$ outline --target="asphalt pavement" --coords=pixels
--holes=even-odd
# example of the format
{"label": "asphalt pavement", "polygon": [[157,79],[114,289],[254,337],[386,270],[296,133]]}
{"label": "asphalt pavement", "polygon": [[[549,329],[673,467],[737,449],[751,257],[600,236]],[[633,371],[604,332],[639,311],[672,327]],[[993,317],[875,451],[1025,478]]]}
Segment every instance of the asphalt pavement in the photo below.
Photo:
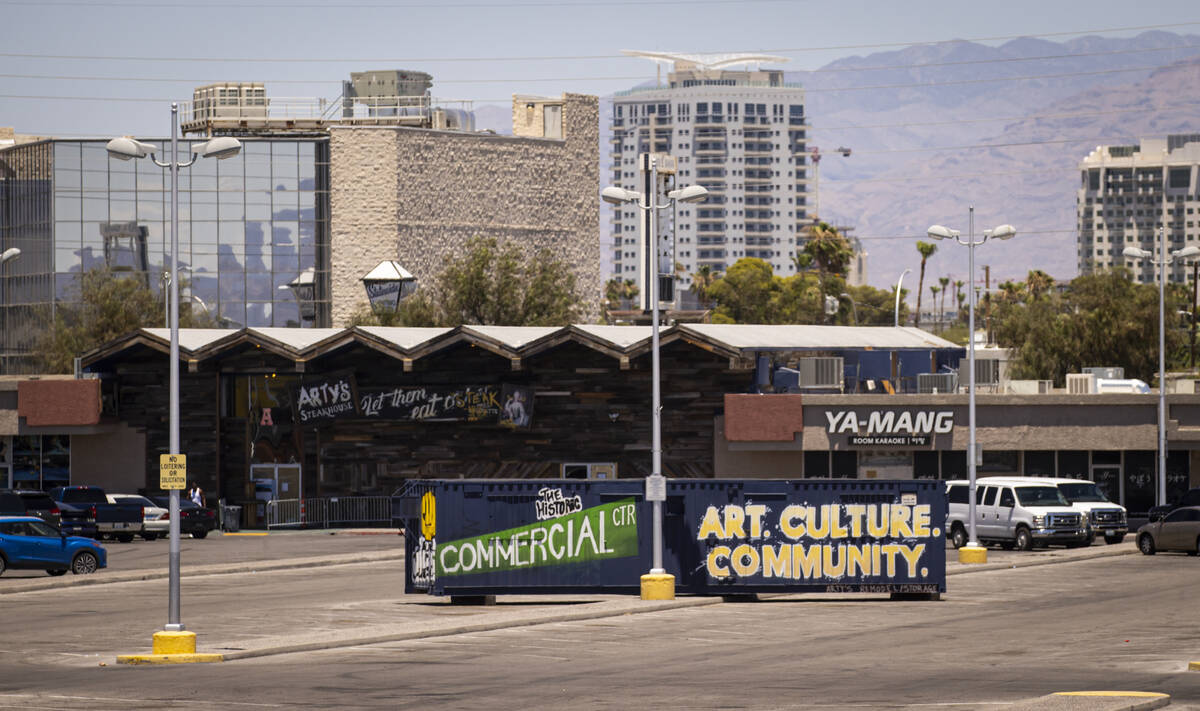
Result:
{"label": "asphalt pavement", "polygon": [[[276,655],[463,634],[517,627],[647,613],[679,608],[731,604],[718,597],[686,596],[667,601],[644,601],[630,595],[502,595],[499,604],[461,605],[444,598],[403,594],[411,603],[406,614],[379,616],[368,621],[348,620],[344,624],[299,630],[294,627],[262,630],[252,639],[221,639],[221,630],[209,630],[199,642],[197,652],[220,650],[225,662]],[[181,578],[312,567],[397,562],[404,560],[402,540],[395,529],[343,529],[331,531],[301,531],[231,534],[213,533],[205,540],[186,539],[181,540]],[[137,542],[130,544],[109,543],[109,568],[92,575],[50,578],[32,571],[19,571],[0,579],[0,595],[37,590],[167,578],[168,542]],[[1098,544],[1084,549],[1054,549],[1025,552],[989,550],[987,564],[960,564],[953,550],[947,550],[947,579],[976,572],[1059,564],[1096,558],[1136,554],[1136,548],[1131,541],[1116,545]],[[1107,711],[1155,709],[1171,704],[1168,695],[1099,690],[1036,698],[1004,708],[1023,711]]]}

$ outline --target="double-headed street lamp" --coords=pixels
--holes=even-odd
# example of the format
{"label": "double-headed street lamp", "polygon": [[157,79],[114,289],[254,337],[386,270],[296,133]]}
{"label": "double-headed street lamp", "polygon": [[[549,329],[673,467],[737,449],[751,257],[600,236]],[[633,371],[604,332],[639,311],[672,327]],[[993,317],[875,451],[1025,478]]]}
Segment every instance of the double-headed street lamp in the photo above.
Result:
{"label": "double-headed street lamp", "polygon": [[968,452],[969,490],[968,498],[969,514],[968,519],[969,539],[966,546],[959,549],[959,558],[961,563],[985,563],[987,559],[986,549],[978,543],[976,528],[976,481],[977,465],[976,424],[975,349],[974,313],[975,309],[974,270],[974,248],[984,243],[990,238],[1009,240],[1017,234],[1013,225],[1005,224],[983,232],[983,238],[977,242],[974,238],[974,209],[972,205],[969,209],[969,226],[968,239],[964,242],[960,237],[960,232],[940,225],[932,225],[927,232],[929,237],[936,240],[951,239],[969,248],[969,309],[968,348],[969,396],[968,427],[969,431]]}
{"label": "double-headed street lamp", "polygon": [[[129,137],[113,138],[105,146],[110,157],[124,161],[148,157],[159,167],[169,169],[171,193],[171,255],[168,275],[177,275],[179,267],[179,238],[178,175],[179,169],[189,167],[200,157],[224,159],[238,155],[242,143],[233,137],[217,137],[192,146],[193,159],[181,164],[178,159],[178,103],[171,103],[171,161],[161,162],[155,156],[155,146]],[[165,627],[165,633],[156,633],[154,643],[155,653],[195,653],[195,636],[185,632],[180,619],[179,555],[180,545],[179,488],[172,488],[169,493],[170,540],[169,557],[169,596],[168,623]],[[170,353],[169,412],[169,455],[180,455],[179,354],[179,278],[170,278],[169,302]]]}
{"label": "double-headed street lamp", "polygon": [[1165,293],[1166,267],[1174,260],[1200,255],[1200,247],[1190,246],[1168,252],[1166,248],[1165,230],[1160,227],[1160,258],[1155,261],[1153,251],[1127,246],[1122,252],[1123,256],[1134,259],[1148,260],[1159,268],[1158,280],[1159,284],[1159,350],[1158,383],[1159,393],[1158,420],[1158,478],[1156,502],[1160,505],[1167,504],[1166,483],[1166,463],[1167,457],[1166,442],[1165,355]]}
{"label": "double-headed street lamp", "polygon": [[641,582],[641,595],[643,599],[674,599],[674,577],[666,573],[662,561],[662,503],[665,499],[666,485],[662,472],[660,367],[659,350],[659,249],[656,236],[656,210],[666,209],[676,202],[697,203],[706,200],[708,192],[703,186],[692,185],[666,192],[666,203],[658,204],[658,154],[643,154],[641,158],[642,176],[644,191],[641,193],[614,186],[605,187],[600,195],[604,201],[615,205],[633,203],[643,211],[642,228],[643,268],[651,305],[652,325],[652,475],[646,481],[646,499],[651,501],[653,506],[653,567]]}

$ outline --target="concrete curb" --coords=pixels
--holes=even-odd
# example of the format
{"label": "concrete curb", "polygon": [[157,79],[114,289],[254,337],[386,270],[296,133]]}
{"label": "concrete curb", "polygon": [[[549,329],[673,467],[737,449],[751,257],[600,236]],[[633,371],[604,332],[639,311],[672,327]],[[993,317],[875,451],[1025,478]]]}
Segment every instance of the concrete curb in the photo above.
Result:
{"label": "concrete curb", "polygon": [[621,600],[606,606],[604,602],[591,604],[605,606],[605,610],[594,608],[581,611],[536,614],[521,618],[497,620],[422,630],[409,630],[365,635],[351,638],[321,639],[308,642],[284,643],[252,650],[235,651],[222,653],[226,661],[300,652],[449,636],[553,623],[585,620],[662,611],[666,610],[714,605],[724,602],[720,597],[686,598],[667,601],[645,601],[635,598],[628,602]]}
{"label": "concrete curb", "polygon": [[946,574],[948,576],[995,570],[1004,570],[1055,564],[1059,564],[1110,557],[1115,557],[1134,554],[1138,552],[1137,548],[1133,546],[1116,545],[1094,550],[1081,551],[1075,550],[1071,555],[1064,557],[1044,557],[1013,562],[977,564],[962,564],[952,567],[948,564]]}
{"label": "concrete curb", "polygon": [[1154,692],[1122,691],[1079,691],[1077,692],[1059,692],[1017,703],[1004,707],[1005,711],[1148,711],[1169,706],[1172,698],[1166,694]]}
{"label": "concrete curb", "polygon": [[[324,567],[391,560],[402,560],[406,556],[403,550],[391,552],[379,552],[333,555],[305,558],[294,558],[283,561],[263,560],[232,564],[218,564],[181,568],[180,579],[214,575],[245,573],[306,567]],[[91,585],[164,579],[169,577],[169,572],[161,569],[144,569],[134,571],[106,574],[103,570],[90,575],[32,580],[27,583],[0,586],[0,595]]]}

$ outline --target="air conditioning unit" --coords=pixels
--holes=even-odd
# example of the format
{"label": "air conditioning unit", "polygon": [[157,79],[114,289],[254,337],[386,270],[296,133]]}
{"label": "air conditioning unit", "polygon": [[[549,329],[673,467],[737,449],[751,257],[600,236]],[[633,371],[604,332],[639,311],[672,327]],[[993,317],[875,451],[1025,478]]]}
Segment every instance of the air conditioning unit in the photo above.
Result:
{"label": "air conditioning unit", "polygon": [[799,385],[800,389],[809,388],[836,388],[840,390],[843,386],[844,362],[843,357],[815,357],[813,358],[803,358],[799,360],[797,369],[799,373]]}
{"label": "air conditioning unit", "polygon": [[1075,395],[1091,394],[1096,392],[1096,375],[1092,373],[1066,374],[1066,385],[1067,393]]}
{"label": "air conditioning unit", "polygon": [[918,385],[918,392],[923,394],[944,393],[957,393],[958,377],[957,373],[921,373],[917,375]]}
{"label": "air conditioning unit", "polygon": [[1009,380],[1007,388],[1009,393],[1016,394],[1048,394],[1053,392],[1053,380]]}
{"label": "air conditioning unit", "polygon": [[1000,383],[1000,369],[1001,361],[993,359],[979,360],[975,360],[975,381],[977,385],[994,385]]}
{"label": "air conditioning unit", "polygon": [[1092,374],[1098,379],[1125,379],[1124,371],[1124,367],[1086,367],[1081,369],[1082,374]]}

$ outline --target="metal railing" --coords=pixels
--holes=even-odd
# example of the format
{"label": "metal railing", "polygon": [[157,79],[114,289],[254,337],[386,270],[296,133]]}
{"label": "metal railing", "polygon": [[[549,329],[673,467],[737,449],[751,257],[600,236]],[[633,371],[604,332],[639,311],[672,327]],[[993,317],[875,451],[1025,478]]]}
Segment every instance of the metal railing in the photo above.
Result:
{"label": "metal railing", "polygon": [[269,528],[388,527],[392,522],[391,496],[345,496],[299,499],[276,499],[266,503],[266,521]]}

